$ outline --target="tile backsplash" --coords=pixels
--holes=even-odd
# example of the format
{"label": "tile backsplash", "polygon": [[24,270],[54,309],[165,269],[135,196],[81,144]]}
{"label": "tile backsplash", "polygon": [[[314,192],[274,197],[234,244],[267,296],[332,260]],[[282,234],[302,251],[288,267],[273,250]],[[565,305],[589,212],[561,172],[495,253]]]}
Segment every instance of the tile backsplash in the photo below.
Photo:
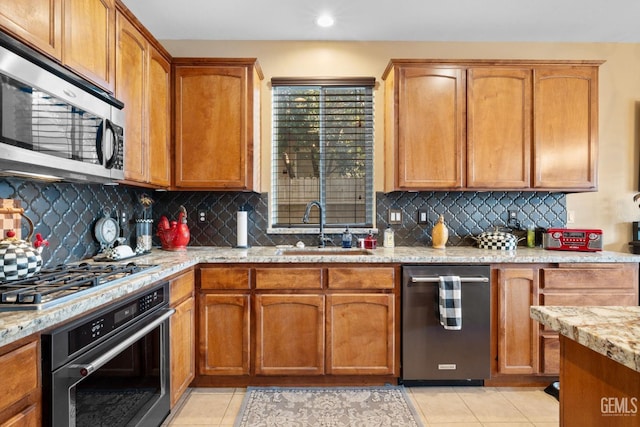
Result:
{"label": "tile backsplash", "polygon": [[[108,186],[88,184],[55,183],[51,184],[14,178],[0,179],[0,199],[19,199],[26,213],[34,222],[36,231],[51,243],[42,255],[46,265],[76,261],[96,255],[99,245],[93,234],[93,225],[102,215],[104,207],[109,207],[116,218],[116,212],[127,212],[127,220],[122,234],[133,247],[135,234],[134,220],[142,216],[142,207],[138,201],[141,194],[148,194],[156,201],[151,208],[155,223],[163,215],[171,220],[176,218],[181,204],[187,209],[191,237],[190,246],[233,246],[236,242],[236,212],[242,209],[248,211],[248,243],[253,246],[266,246],[280,244],[292,244],[300,240],[311,246],[316,242],[316,235],[281,235],[267,234],[268,222],[268,194],[234,192],[156,192],[124,186]],[[387,225],[387,211],[392,208],[402,210],[403,220],[402,225],[394,225],[396,245],[430,245],[430,230],[440,214],[444,215],[450,234],[449,245],[470,245],[474,242],[466,237],[507,222],[507,209],[514,207],[519,208],[521,224],[532,223],[540,227],[564,226],[566,219],[566,199],[563,193],[531,192],[396,192],[376,194],[377,228],[382,231]],[[417,224],[418,210],[426,210],[428,223]],[[204,212],[206,220],[200,223],[197,216],[200,211]],[[154,235],[154,245],[159,245],[159,240]],[[339,236],[331,236],[337,244]],[[23,236],[27,231],[23,223]]]}

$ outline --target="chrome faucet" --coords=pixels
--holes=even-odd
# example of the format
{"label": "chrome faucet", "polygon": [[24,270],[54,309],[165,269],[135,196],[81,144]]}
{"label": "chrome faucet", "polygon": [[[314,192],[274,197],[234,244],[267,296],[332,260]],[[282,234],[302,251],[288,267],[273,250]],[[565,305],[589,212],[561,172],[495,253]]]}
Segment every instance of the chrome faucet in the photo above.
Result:
{"label": "chrome faucet", "polygon": [[323,216],[323,210],[321,204],[317,201],[312,201],[307,204],[305,212],[302,220],[306,225],[309,221],[309,217],[311,209],[314,205],[318,208],[319,212],[319,240],[318,247],[325,247],[324,227]]}

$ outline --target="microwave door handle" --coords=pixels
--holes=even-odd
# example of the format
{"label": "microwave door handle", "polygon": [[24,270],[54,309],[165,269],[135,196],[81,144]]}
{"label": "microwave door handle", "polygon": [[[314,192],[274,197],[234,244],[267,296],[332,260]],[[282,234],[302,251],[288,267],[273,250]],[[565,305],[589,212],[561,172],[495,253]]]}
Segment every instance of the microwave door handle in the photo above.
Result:
{"label": "microwave door handle", "polygon": [[118,135],[115,127],[113,123],[108,119],[106,119],[106,127],[111,131],[112,139],[112,149],[111,156],[106,160],[105,167],[107,169],[112,169],[114,166],[117,158],[118,152]]}
{"label": "microwave door handle", "polygon": [[104,120],[101,120],[99,125],[97,128],[95,146],[96,144],[96,151],[99,163],[100,164],[102,165],[104,160],[103,149],[104,127]]}

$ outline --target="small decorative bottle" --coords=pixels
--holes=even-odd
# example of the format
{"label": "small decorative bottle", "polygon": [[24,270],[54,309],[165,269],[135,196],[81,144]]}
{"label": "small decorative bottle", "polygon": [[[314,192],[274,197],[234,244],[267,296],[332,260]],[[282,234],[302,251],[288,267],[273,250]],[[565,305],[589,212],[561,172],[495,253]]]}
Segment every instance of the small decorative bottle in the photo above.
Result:
{"label": "small decorative bottle", "polygon": [[444,223],[444,219],[443,215],[440,215],[437,222],[432,230],[432,244],[433,248],[440,249],[445,248],[448,238],[448,229]]}

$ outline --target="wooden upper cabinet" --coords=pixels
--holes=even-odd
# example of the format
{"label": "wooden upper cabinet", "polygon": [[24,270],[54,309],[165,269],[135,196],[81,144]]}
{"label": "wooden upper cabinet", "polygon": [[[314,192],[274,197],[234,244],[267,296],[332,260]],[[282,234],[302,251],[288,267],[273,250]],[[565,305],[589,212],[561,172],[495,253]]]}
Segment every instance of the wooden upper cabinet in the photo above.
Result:
{"label": "wooden upper cabinet", "polygon": [[148,116],[149,122],[148,143],[148,168],[149,174],[148,183],[162,187],[168,187],[171,183],[170,145],[171,137],[171,64],[155,47],[150,46],[149,55],[148,78]]}
{"label": "wooden upper cabinet", "polygon": [[175,94],[175,177],[174,186],[179,189],[259,191],[260,89],[261,72],[255,59],[210,59],[176,58],[174,62]]}
{"label": "wooden upper cabinet", "polygon": [[62,56],[62,0],[4,0],[0,9],[0,26],[38,49],[59,60]]}
{"label": "wooden upper cabinet", "polygon": [[147,37],[130,21],[126,15],[118,11],[116,15],[117,41],[115,95],[126,104],[124,108],[126,119],[125,166],[125,181],[156,187],[169,187],[170,180],[170,63],[158,50],[154,48]]}
{"label": "wooden upper cabinet", "polygon": [[467,187],[484,189],[499,188],[528,188],[530,184],[532,102],[532,69],[488,68],[470,68],[467,74]]}
{"label": "wooden upper cabinet", "polygon": [[115,94],[117,98],[125,104],[126,141],[125,148],[125,179],[135,181],[147,181],[147,107],[146,96],[148,43],[139,30],[132,25],[124,15],[117,13],[117,32],[116,81]]}
{"label": "wooden upper cabinet", "polygon": [[461,188],[463,184],[464,144],[465,122],[465,68],[398,65],[389,71],[393,76],[387,75],[385,79],[387,99],[385,117],[387,144],[392,144],[385,152],[385,190],[448,189]]}
{"label": "wooden upper cabinet", "polygon": [[114,88],[115,68],[115,0],[64,0],[63,23],[63,39],[62,62],[105,89],[112,92]]}
{"label": "wooden upper cabinet", "polygon": [[391,60],[383,76],[385,83],[385,191],[462,189],[477,190],[517,190],[592,191],[597,189],[598,83],[598,67],[603,61],[447,60],[407,60]]}
{"label": "wooden upper cabinet", "polygon": [[548,189],[575,190],[597,190],[598,98],[598,66],[576,66],[574,67],[554,67],[535,69],[534,74],[534,91],[535,95],[534,120],[534,187]]}

